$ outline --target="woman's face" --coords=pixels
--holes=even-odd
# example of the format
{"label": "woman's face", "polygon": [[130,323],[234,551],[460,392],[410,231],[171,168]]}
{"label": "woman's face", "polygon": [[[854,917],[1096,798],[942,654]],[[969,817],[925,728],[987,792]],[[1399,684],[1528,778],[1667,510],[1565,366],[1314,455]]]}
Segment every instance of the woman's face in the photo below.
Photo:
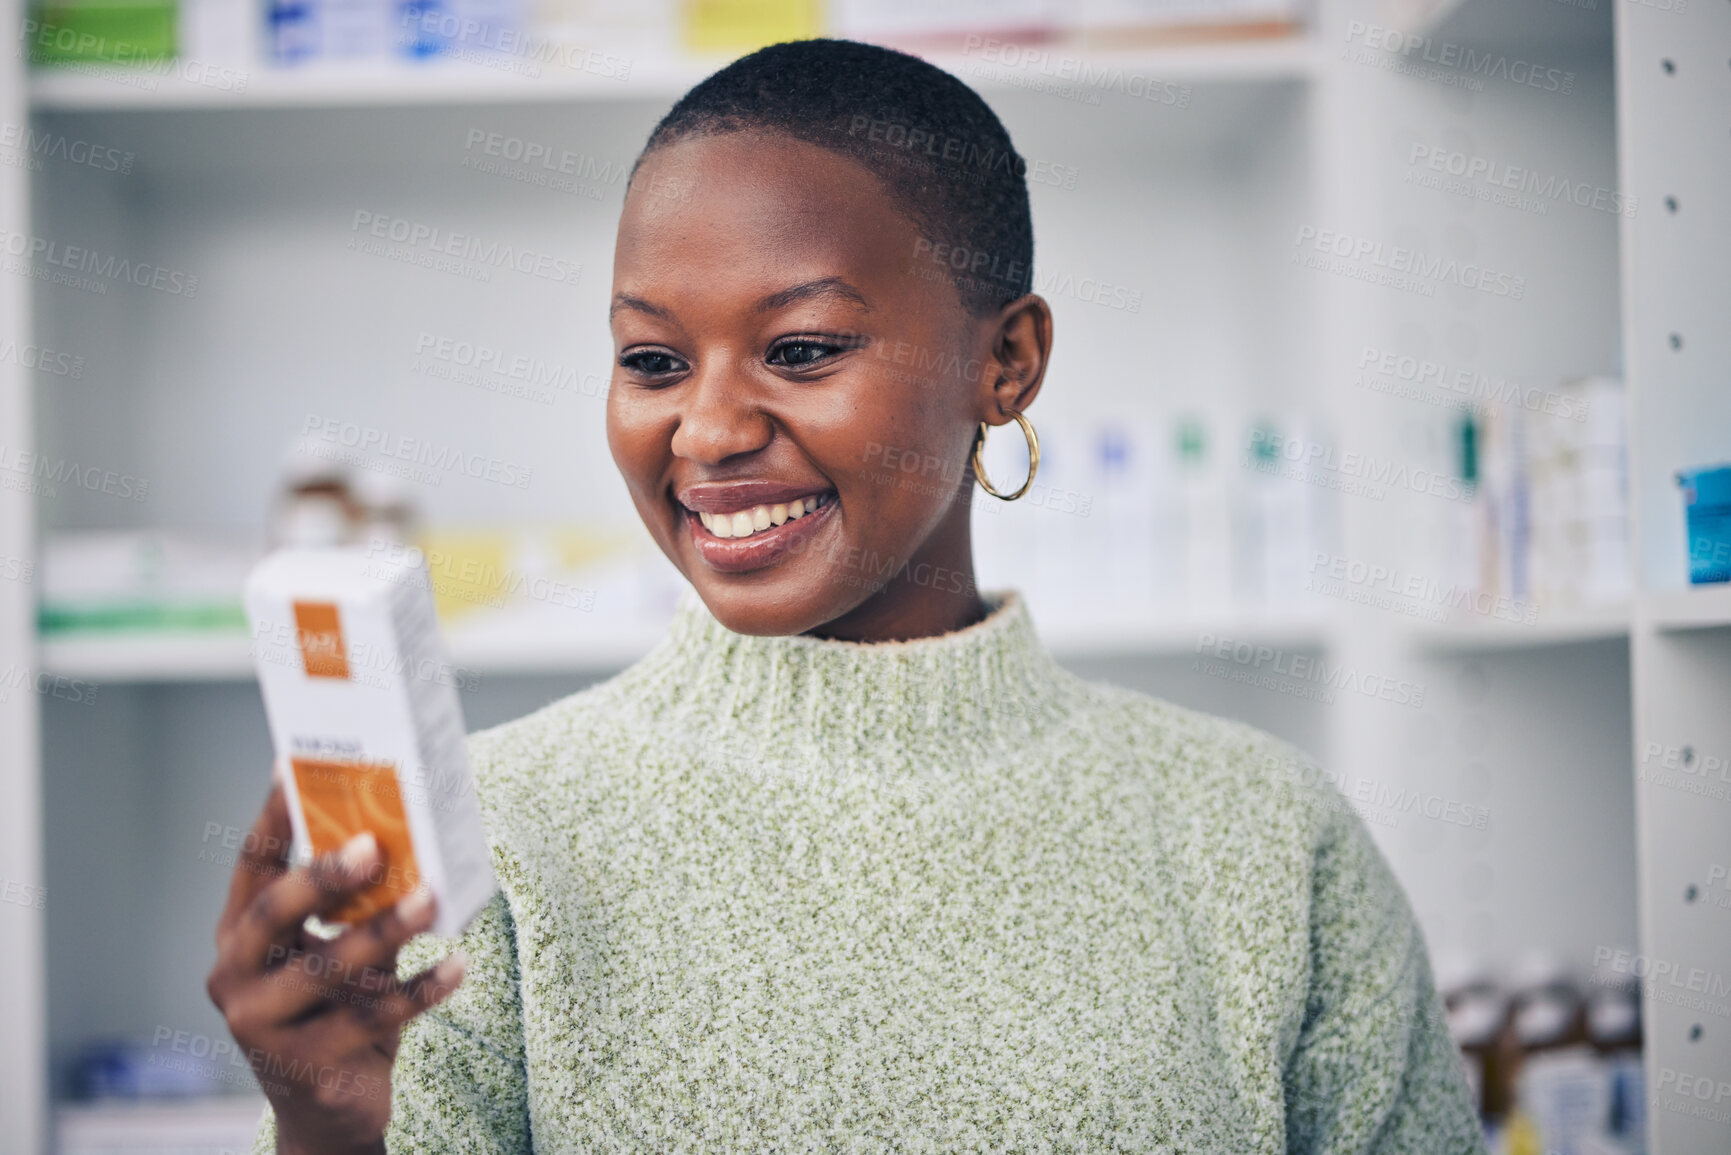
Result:
{"label": "woman's face", "polygon": [[[1021,409],[1036,391],[1051,326],[1043,302],[982,320],[965,311],[946,267],[921,256],[931,251],[871,173],[844,156],[777,134],[741,133],[688,139],[647,156],[627,197],[618,233],[611,315],[616,361],[607,409],[609,445],[646,527],[723,624],[741,633],[914,636],[907,626],[938,604],[977,606],[968,539],[969,453],[980,420],[1002,421],[1001,404]],[[1038,365],[1024,364],[1031,334],[1040,335]]]}

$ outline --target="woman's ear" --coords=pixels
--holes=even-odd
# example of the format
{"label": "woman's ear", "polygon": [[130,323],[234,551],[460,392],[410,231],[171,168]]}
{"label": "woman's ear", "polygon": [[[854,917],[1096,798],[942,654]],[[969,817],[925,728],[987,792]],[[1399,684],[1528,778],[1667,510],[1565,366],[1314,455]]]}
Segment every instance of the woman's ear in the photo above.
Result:
{"label": "woman's ear", "polygon": [[994,327],[991,339],[991,355],[984,363],[981,383],[987,395],[982,400],[982,419],[995,426],[1010,421],[1012,412],[1023,412],[1032,404],[1040,389],[1049,361],[1053,337],[1053,317],[1047,302],[1038,295],[1028,294],[1004,306],[988,323]]}

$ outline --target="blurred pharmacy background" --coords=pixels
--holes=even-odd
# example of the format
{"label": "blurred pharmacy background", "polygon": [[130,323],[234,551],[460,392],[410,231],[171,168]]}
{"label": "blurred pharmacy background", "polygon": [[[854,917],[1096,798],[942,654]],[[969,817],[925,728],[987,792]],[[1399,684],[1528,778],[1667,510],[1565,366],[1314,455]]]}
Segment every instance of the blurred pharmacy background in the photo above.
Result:
{"label": "blurred pharmacy background", "polygon": [[[1072,668],[1265,727],[1312,753],[1329,775],[1284,785],[1316,805],[1350,804],[1369,824],[1416,904],[1496,1151],[1574,1155],[1731,1151],[1731,479],[1730,295],[1731,6],[1698,0],[103,0],[32,0],[0,65],[0,1149],[219,1152],[244,1146],[260,1101],[202,987],[233,855],[265,792],[269,746],[238,600],[241,575],[272,543],[403,539],[424,549],[474,729],[505,721],[621,669],[658,637],[681,583],[638,524],[603,440],[611,250],[626,174],[650,127],[683,90],[729,57],[771,40],[827,33],[907,46],[986,94],[1027,159],[1038,236],[1036,282],[1057,313],[1056,361],[1037,406],[1043,468],[1026,500],[976,503],[977,559],[985,586],[1020,586],[1048,643]],[[1019,476],[1014,437],[998,437],[992,475]]]}

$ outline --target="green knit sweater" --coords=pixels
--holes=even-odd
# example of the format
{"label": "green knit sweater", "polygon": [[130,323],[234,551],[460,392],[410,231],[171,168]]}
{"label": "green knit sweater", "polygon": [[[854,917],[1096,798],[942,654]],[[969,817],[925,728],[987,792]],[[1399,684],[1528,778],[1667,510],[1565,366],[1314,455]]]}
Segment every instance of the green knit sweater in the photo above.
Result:
{"label": "green knit sweater", "polygon": [[[738,635],[721,626],[688,590],[663,643],[622,675],[471,740],[502,893],[461,940],[472,961],[460,990],[407,1028],[395,1069],[392,1152],[1131,1151],[1136,1152],[1481,1152],[1482,1142],[1411,909],[1358,818],[1334,796],[1292,786],[1316,780],[1291,749],[1254,730],[1070,675],[1047,654],[1018,595],[992,595],[987,620],[942,637],[878,644]],[[404,969],[423,967],[453,944],[424,936],[404,951]],[[268,1117],[257,1147],[273,1149]]]}

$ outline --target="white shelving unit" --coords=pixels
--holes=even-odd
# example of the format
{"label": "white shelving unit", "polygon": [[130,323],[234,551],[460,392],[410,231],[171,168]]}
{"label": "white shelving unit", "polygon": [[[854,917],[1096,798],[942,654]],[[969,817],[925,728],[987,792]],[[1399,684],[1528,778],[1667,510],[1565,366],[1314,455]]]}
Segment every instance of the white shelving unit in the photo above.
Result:
{"label": "white shelving unit", "polygon": [[[0,906],[0,1037],[10,1041],[0,1052],[0,1117],[7,1141],[26,1153],[43,1150],[49,1136],[44,1108],[48,1093],[44,1042],[46,1029],[45,912],[31,903]],[[0,879],[32,887],[35,894],[43,887],[41,780],[38,704],[27,693],[0,698],[0,810]],[[0,660],[13,672],[34,653],[35,594],[26,582],[0,581]],[[32,444],[35,416],[29,370],[15,356],[0,363],[0,440],[10,445]],[[36,554],[36,507],[30,493],[0,487],[0,556],[23,560]],[[29,233],[30,195],[28,172],[17,166],[0,166],[0,225],[10,235]],[[15,276],[0,276],[0,337],[16,340],[33,330],[31,283]],[[26,78],[19,53],[0,51],[0,120],[16,125],[27,121]]]}
{"label": "white shelving unit", "polygon": [[1710,4],[1660,12],[1629,4],[1616,9],[1619,154],[1622,187],[1639,197],[1642,208],[1622,229],[1623,337],[1632,396],[1631,468],[1639,592],[1633,635],[1636,812],[1640,865],[1641,951],[1684,976],[1680,986],[1655,977],[1644,983],[1645,1058],[1653,1155],[1731,1149],[1724,1096],[1711,1106],[1696,1095],[1701,1083],[1731,1087],[1731,1043],[1725,977],[1731,958],[1731,920],[1715,905],[1711,870],[1731,863],[1731,586],[1683,587],[1684,526],[1675,474],[1682,469],[1731,461],[1731,333],[1725,324],[1731,227],[1722,208],[1731,179],[1731,8]]}
{"label": "white shelving unit", "polygon": [[[457,61],[383,65],[315,65],[302,68],[250,69],[240,92],[196,82],[175,73],[162,75],[151,87],[132,87],[99,75],[78,72],[38,73],[30,79],[29,100],[39,110],[77,111],[216,108],[346,108],[380,106],[518,104],[660,99],[669,103],[728,60],[724,57],[628,58],[625,77],[566,68],[531,77]],[[1280,39],[1112,52],[1111,62],[1145,76],[1188,83],[1271,82],[1309,79],[1319,69],[1320,48],[1307,39]],[[949,52],[930,58],[985,92],[1009,91],[1018,70],[996,65],[980,56]]]}
{"label": "white shelving unit", "polygon": [[1541,617],[1530,624],[1478,621],[1415,630],[1411,640],[1418,649],[1433,654],[1464,654],[1515,651],[1606,640],[1628,639],[1632,612],[1626,604],[1585,608],[1565,614]]}
{"label": "white shelving unit", "polygon": [[1721,628],[1731,625],[1731,587],[1722,586],[1715,588],[1706,588],[1652,593],[1642,598],[1645,621],[1651,629],[1662,633]]}
{"label": "white shelving unit", "polygon": [[[133,505],[77,489],[37,503],[0,489],[0,555],[32,556],[39,531],[136,526],[250,532],[268,501],[281,442],[312,414],[484,443],[490,454],[535,464],[535,485],[520,491],[452,483],[421,493],[431,519],[480,522],[509,507],[520,521],[585,514],[635,524],[602,439],[600,405],[572,396],[547,409],[408,375],[420,333],[489,341],[557,364],[606,367],[605,297],[619,187],[575,197],[465,167],[475,129],[564,146],[606,165],[628,165],[659,114],[712,62],[638,57],[625,82],[581,74],[531,80],[479,68],[252,71],[241,95],[164,78],[152,89],[72,73],[20,77],[11,56],[0,59],[0,118],[133,153],[127,175],[49,164],[33,175],[0,165],[4,228],[131,255],[201,277],[195,301],[146,291],[93,294],[0,276],[0,336],[26,331],[89,362],[80,381],[55,381],[0,362],[0,440],[150,478],[151,499]],[[1618,273],[1618,220],[1568,205],[1534,216],[1410,185],[1412,144],[1432,141],[1617,187],[1618,131],[1629,134],[1629,82],[1612,74],[1609,11],[1547,0],[1321,1],[1313,35],[1290,41],[1132,51],[1102,59],[1190,91],[1184,109],[1105,94],[1098,106],[1062,101],[961,56],[938,61],[986,92],[1026,156],[1076,167],[1078,189],[1032,188],[1041,258],[1146,289],[1147,307],[1134,316],[1057,298],[1058,357],[1035,419],[1154,412],[1172,397],[1230,399],[1246,410],[1313,413],[1338,445],[1397,455],[1441,410],[1351,385],[1366,346],[1448,358],[1534,383],[1622,371],[1621,321],[1638,422],[1676,422],[1681,408],[1650,407],[1633,314],[1655,298]],[[1731,752],[1731,739],[1642,689],[1670,645],[1724,695],[1726,592],[1667,589],[1666,547],[1642,542],[1642,585],[1633,605],[1544,618],[1530,628],[1476,620],[1424,628],[1395,613],[1323,599],[1294,614],[1051,630],[1046,640],[1067,663],[1265,724],[1307,745],[1349,781],[1441,793],[1491,812],[1492,832],[1460,831],[1410,816],[1372,827],[1414,900],[1434,952],[1480,951],[1501,963],[1541,945],[1584,968],[1601,946],[1649,949],[1683,870],[1656,873],[1648,842],[1637,944],[1635,730]],[[22,1150],[42,1150],[70,1057],[84,1038],[172,1028],[219,1034],[201,987],[225,872],[204,860],[210,826],[247,825],[261,793],[268,746],[243,638],[166,637],[45,641],[32,665],[101,685],[95,708],[24,695],[0,703],[0,785],[20,806],[0,808],[0,870],[49,887],[45,913],[0,909],[0,1034],[20,1042],[0,1060],[0,1107]],[[655,641],[651,631],[584,627],[529,634],[453,629],[453,659],[486,675],[469,717],[505,718],[624,665]],[[466,230],[582,260],[584,279],[568,291],[512,279],[470,284],[347,252],[352,214],[363,209]],[[1298,265],[1292,239],[1307,225],[1510,264],[1531,286],[1520,304],[1448,289],[1423,297]],[[1576,76],[1572,97],[1492,81],[1480,90],[1409,75],[1346,53],[1354,21],[1504,50]],[[1334,668],[1420,687],[1422,709],[1345,689],[1325,704],[1192,670],[1206,636],[1325,656]],[[1386,503],[1338,497],[1334,549],[1356,559],[1402,561],[1436,512],[1423,496],[1394,494]],[[1638,431],[1637,497],[1648,526],[1665,510],[1663,471],[1711,458]],[[29,652],[34,590],[0,581],[0,646]],[[1641,11],[1655,39],[1692,36],[1688,23]],[[1645,188],[1637,230],[1664,224]]]}
{"label": "white shelving unit", "polygon": [[265,1105],[263,1096],[239,1095],[192,1104],[163,1103],[157,1104],[109,1103],[61,1107],[56,1113],[57,1148],[66,1155],[108,1155],[129,1151],[171,1152],[175,1155],[238,1155],[249,1150]]}

